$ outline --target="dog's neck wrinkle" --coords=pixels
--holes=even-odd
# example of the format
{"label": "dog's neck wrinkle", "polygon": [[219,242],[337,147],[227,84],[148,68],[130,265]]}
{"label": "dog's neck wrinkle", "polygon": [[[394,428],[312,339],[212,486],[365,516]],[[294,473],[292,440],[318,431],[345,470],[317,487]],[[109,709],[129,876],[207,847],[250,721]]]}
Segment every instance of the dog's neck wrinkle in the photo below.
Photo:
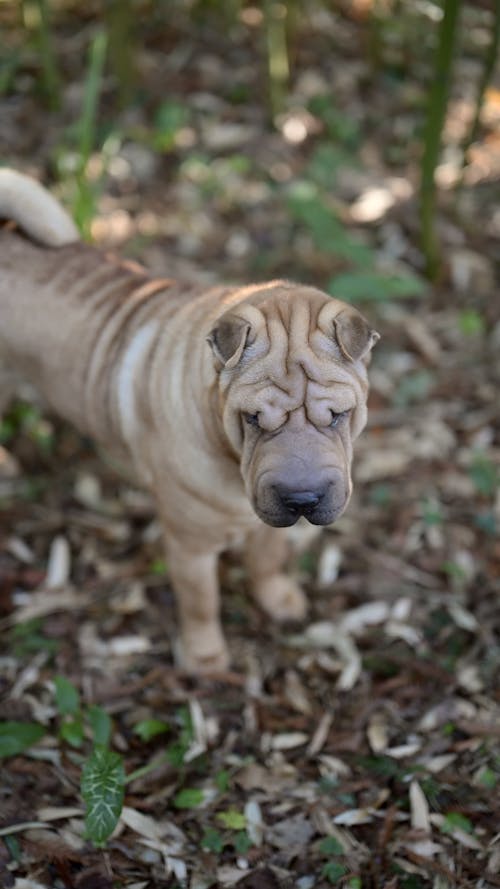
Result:
{"label": "dog's neck wrinkle", "polygon": [[[128,428],[125,432],[119,410],[114,410],[116,392],[120,390],[120,373],[124,374],[123,365],[127,361],[134,363],[134,372],[131,376],[129,402],[144,403],[139,391],[137,380],[144,379],[143,368],[157,343],[160,332],[160,322],[151,320],[162,301],[162,288],[158,282],[149,281],[133,291],[118,306],[107,300],[102,307],[103,320],[88,371],[86,389],[86,412],[97,436],[103,423],[111,425],[111,432],[127,445],[130,433],[131,419],[126,424]],[[139,348],[142,331],[147,328],[149,323],[155,326],[148,338],[148,348]],[[122,376],[122,393],[125,387]]]}

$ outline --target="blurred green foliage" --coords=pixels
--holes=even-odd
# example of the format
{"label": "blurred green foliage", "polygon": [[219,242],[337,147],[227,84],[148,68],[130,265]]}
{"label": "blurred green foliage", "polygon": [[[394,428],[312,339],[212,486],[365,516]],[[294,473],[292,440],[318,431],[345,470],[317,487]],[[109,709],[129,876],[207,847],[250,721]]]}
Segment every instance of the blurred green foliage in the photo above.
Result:
{"label": "blurred green foliage", "polygon": [[[303,0],[267,0],[254,4],[233,0],[111,0],[85,15],[87,56],[80,116],[64,144],[55,150],[57,173],[72,186],[69,191],[74,214],[84,236],[88,237],[106,169],[125,131],[111,124],[123,109],[129,111],[144,101],[142,50],[161,31],[174,52],[182,52],[182,35],[190,28],[206,36],[209,46],[216,34],[221,50],[233,37],[238,41],[246,27],[252,52],[251,64],[258,69],[263,83],[262,104],[266,103],[270,125],[279,124],[280,116],[291,106],[298,51],[307,40],[311,17],[322,14],[357,19],[361,41],[359,51],[368,58],[373,78],[383,77],[387,85],[403,82],[420,88],[422,78],[429,85],[425,109],[416,109],[417,126],[422,126],[420,160],[421,245],[430,277],[437,277],[441,268],[439,241],[435,230],[436,198],[435,170],[440,158],[443,129],[456,59],[462,49],[470,6],[463,0],[429,0],[425,5],[402,0],[358,4],[344,0],[307,2]],[[306,110],[322,124],[322,137],[315,145],[305,169],[297,175],[288,195],[288,210],[297,224],[310,233],[316,250],[341,258],[341,266],[328,288],[343,298],[378,300],[422,295],[422,282],[413,276],[386,275],[378,268],[372,251],[352,235],[335,202],[335,180],[345,166],[359,164],[357,154],[363,142],[362,128],[353,110],[339,107],[332,92],[320,92],[306,100]],[[16,75],[26,67],[37,68],[36,90],[52,113],[63,106],[65,73],[56,31],[78,13],[66,0],[21,0],[18,15],[20,38],[8,43],[0,64],[0,95],[15,88]],[[150,134],[141,134],[159,154],[174,150],[179,132],[190,123],[190,108],[185,95],[176,94],[175,85],[165,84],[164,95],[151,119]],[[470,128],[462,144],[464,164],[477,129],[484,96],[494,72],[500,36],[500,0],[496,0],[484,10],[482,25],[484,34],[474,113]],[[239,65],[228,80],[226,98],[235,103],[246,103],[250,86],[238,77]],[[337,35],[330,31],[319,50],[328,55],[328,40],[334,47]],[[98,172],[91,162],[95,152],[101,157]],[[393,144],[386,150],[404,152],[406,146]],[[5,0],[16,15],[14,0]]]}

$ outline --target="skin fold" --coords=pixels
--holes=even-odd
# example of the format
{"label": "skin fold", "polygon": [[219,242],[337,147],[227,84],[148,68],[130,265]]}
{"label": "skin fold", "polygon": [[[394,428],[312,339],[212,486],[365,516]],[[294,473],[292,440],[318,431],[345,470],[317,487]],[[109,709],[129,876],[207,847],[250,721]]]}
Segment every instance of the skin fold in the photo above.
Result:
{"label": "skin fold", "polygon": [[218,557],[227,547],[242,546],[251,591],[260,606],[276,620],[301,619],[307,607],[302,590],[283,572],[288,550],[283,529],[303,516],[314,524],[328,525],[341,515],[351,495],[352,444],[366,423],[367,362],[378,336],[355,309],[313,288],[279,280],[242,287],[197,288],[150,276],[141,268],[79,242],[72,221],[41,186],[10,170],[0,170],[0,218],[10,217],[22,230],[6,224],[0,231],[0,409],[6,405],[20,376],[35,384],[53,410],[100,443],[132,476],[152,492],[163,529],[170,577],[177,598],[180,630],[177,656],[184,667],[193,672],[224,670],[230,660],[219,617]]}

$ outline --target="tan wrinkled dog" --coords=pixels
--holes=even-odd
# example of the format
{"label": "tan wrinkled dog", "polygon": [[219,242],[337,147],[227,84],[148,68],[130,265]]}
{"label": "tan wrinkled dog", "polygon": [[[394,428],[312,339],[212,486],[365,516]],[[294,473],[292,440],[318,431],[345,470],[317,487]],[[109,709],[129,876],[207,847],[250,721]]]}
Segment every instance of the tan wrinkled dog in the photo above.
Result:
{"label": "tan wrinkled dog", "polygon": [[294,524],[301,515],[316,525],[329,525],[344,511],[351,492],[352,443],[366,423],[367,357],[378,336],[355,309],[314,289],[279,280],[245,287],[198,289],[157,278],[81,242],[73,222],[46,190],[29,178],[5,168],[0,171],[0,218],[15,221],[22,233],[7,224],[0,231],[0,407],[7,402],[18,374],[35,383],[55,411],[98,441],[153,493],[164,531],[169,569],[180,616],[182,666],[194,672],[223,669],[229,656],[219,620],[218,555],[228,547],[244,543],[248,575],[256,601],[271,617],[281,620],[301,618],[305,612],[304,594],[282,570],[287,552],[283,528]]}

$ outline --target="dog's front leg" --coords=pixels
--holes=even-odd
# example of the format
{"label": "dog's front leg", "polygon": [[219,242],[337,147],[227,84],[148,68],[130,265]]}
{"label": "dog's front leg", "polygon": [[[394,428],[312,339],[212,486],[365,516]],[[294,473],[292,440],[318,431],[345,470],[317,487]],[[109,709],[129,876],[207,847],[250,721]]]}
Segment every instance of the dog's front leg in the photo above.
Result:
{"label": "dog's front leg", "polygon": [[194,553],[175,540],[169,539],[167,543],[167,552],[169,573],[177,602],[180,625],[180,649],[177,654],[182,668],[193,673],[199,673],[224,670],[228,667],[229,659],[227,647],[221,628],[219,610],[218,553]]}
{"label": "dog's front leg", "polygon": [[262,524],[259,528],[249,534],[246,541],[245,562],[252,594],[262,609],[277,621],[300,620],[305,616],[307,609],[307,601],[299,586],[284,570],[288,554],[288,544],[284,530]]}

